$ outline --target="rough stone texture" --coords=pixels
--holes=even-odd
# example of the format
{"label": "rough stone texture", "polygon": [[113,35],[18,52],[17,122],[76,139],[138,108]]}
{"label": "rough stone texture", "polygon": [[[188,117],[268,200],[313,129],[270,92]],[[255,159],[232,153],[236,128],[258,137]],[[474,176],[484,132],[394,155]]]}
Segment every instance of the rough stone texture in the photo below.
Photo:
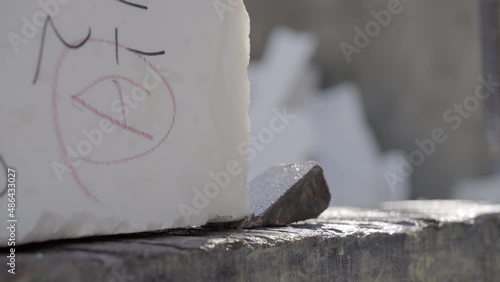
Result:
{"label": "rough stone texture", "polygon": [[268,226],[284,226],[294,222],[318,217],[324,211],[328,208],[331,197],[328,186],[324,177],[322,169],[318,163],[312,162],[305,162],[296,164],[282,165],[272,167],[254,179],[249,185],[250,195],[250,215],[242,221],[233,223],[221,223],[216,225],[236,228],[250,228]]}
{"label": "rough stone texture", "polygon": [[385,281],[500,281],[500,206],[452,201],[409,202],[389,203],[376,210],[366,210],[350,208],[330,208],[318,219],[297,223],[287,227],[252,230],[215,230],[199,229],[177,230],[126,236],[48,243],[19,248],[16,277],[1,271],[0,281],[74,282],[87,281],[139,281],[143,282],[156,281]]}
{"label": "rough stone texture", "polygon": [[[481,49],[478,1],[462,0],[421,0],[417,1],[401,0],[403,12],[392,16],[389,25],[381,29],[380,33],[348,63],[339,47],[342,41],[353,45],[356,25],[364,30],[366,24],[374,20],[371,12],[385,11],[390,0],[313,0],[309,1],[295,0],[276,0],[271,3],[266,0],[245,0],[251,19],[252,59],[261,55],[270,31],[278,25],[287,25],[298,30],[310,30],[319,34],[320,46],[314,60],[324,73],[324,86],[344,81],[354,81],[360,85],[368,119],[374,130],[383,150],[398,148],[410,153],[418,148],[414,141],[430,138],[434,128],[443,128],[449,137],[445,144],[438,146],[435,153],[416,169],[412,177],[413,197],[444,199],[452,197],[452,187],[458,181],[465,178],[481,176],[491,172],[493,166],[487,155],[487,147],[481,109],[474,111],[458,130],[451,129],[450,124],[443,121],[443,114],[456,103],[461,104],[467,96],[473,95],[476,87],[479,83],[477,78],[480,73]],[[449,168],[443,173],[443,167]]]}

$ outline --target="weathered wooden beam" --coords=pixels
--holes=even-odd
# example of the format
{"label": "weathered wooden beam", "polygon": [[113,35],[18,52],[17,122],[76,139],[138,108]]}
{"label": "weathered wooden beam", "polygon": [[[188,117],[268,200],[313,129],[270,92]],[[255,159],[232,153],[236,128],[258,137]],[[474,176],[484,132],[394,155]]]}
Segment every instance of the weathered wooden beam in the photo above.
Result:
{"label": "weathered wooden beam", "polygon": [[455,281],[498,281],[500,272],[500,206],[456,201],[417,201],[385,204],[379,209],[330,208],[317,219],[296,223],[286,227],[243,230],[219,230],[199,228],[132,235],[57,242],[19,247],[17,272],[16,276],[8,274],[2,269],[0,281],[66,282],[101,281],[131,282],[168,281]]}

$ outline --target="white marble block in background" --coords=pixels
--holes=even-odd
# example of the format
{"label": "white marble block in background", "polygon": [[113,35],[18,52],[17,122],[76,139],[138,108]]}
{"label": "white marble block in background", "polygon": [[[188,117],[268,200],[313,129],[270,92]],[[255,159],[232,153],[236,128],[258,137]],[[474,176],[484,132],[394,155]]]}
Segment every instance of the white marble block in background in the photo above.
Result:
{"label": "white marble block in background", "polygon": [[[233,221],[246,216],[249,204],[247,182],[248,163],[244,145],[249,135],[249,86],[247,78],[247,67],[249,59],[249,19],[242,1],[180,0],[43,0],[39,1],[7,1],[0,10],[0,153],[7,165],[16,171],[15,189],[16,207],[15,211],[17,244],[55,239],[97,235],[137,232],[203,224],[210,221]],[[6,221],[12,212],[8,210],[9,193],[3,193],[0,199],[0,220]],[[7,245],[7,232],[4,227],[0,234],[0,245]],[[0,193],[4,192],[5,178],[3,170],[0,174]]]}

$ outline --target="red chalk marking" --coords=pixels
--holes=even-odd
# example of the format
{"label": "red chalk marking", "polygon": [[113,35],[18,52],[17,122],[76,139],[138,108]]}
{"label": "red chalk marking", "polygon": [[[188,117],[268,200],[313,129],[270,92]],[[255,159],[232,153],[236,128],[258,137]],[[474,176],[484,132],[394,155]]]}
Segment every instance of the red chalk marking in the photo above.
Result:
{"label": "red chalk marking", "polygon": [[[76,170],[68,159],[68,153],[66,150],[61,128],[57,102],[58,92],[59,77],[61,71],[61,67],[67,55],[69,48],[65,48],[56,62],[52,84],[52,97],[53,117],[54,127],[58,143],[64,157],[64,164],[71,169],[71,173],[76,183],[88,198],[98,203],[99,201],[88,189],[79,176]],[[167,80],[156,67],[143,56],[139,54],[133,54],[141,59],[162,79],[163,85],[167,91],[171,99],[173,112],[170,125],[161,140],[149,149],[143,152],[130,156],[118,159],[105,161],[98,161],[87,158],[80,158],[82,160],[95,165],[114,165],[136,160],[147,156],[159,148],[168,138],[173,129],[175,122],[177,113],[175,96],[170,85]],[[135,82],[124,76],[115,75],[101,77],[89,85],[82,91],[77,94],[72,96],[72,103],[78,102],[78,103],[94,113],[110,121],[124,129],[152,140],[153,136],[133,128],[127,126],[125,122],[120,122],[110,117],[105,115],[84,101],[80,96],[97,84],[111,77],[116,80],[125,80],[140,88],[150,96],[151,93]],[[100,39],[89,38],[89,42],[108,44],[113,47],[115,47],[116,42]],[[118,47],[126,50],[127,48],[118,43]]]}
{"label": "red chalk marking", "polygon": [[132,127],[126,125],[126,123],[113,118],[112,117],[101,112],[90,105],[84,101],[77,97],[73,97],[74,100],[81,105],[89,110],[98,116],[109,121],[115,125],[116,125],[127,131],[131,132],[137,135],[145,138],[151,140],[153,140],[153,136],[151,134],[147,133],[144,132]]}
{"label": "red chalk marking", "polygon": [[[83,91],[82,91],[77,94],[72,96],[73,102],[82,106],[98,116],[109,121],[115,125],[123,129],[132,133],[150,140],[154,139],[153,135],[142,131],[126,124],[125,107],[122,90],[119,83],[119,80],[124,80],[139,88],[150,96],[151,96],[151,93],[143,87],[137,83],[123,76],[115,75],[106,75],[108,76],[103,76],[86,86]],[[101,83],[107,80],[111,80],[115,85],[118,91],[118,97],[120,100],[122,111],[122,115],[123,121],[114,118],[104,113],[91,105],[81,97],[88,92],[93,87],[100,83]],[[81,159],[85,160],[84,158]]]}

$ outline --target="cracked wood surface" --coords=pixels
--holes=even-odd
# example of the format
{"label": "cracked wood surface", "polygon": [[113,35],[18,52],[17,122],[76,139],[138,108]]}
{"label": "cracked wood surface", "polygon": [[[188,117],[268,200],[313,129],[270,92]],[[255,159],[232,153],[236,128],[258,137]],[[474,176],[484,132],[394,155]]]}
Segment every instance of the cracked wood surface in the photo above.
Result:
{"label": "cracked wood surface", "polygon": [[[0,275],[0,281],[59,281],[63,282],[98,281],[258,281],[498,281],[500,273],[500,206],[458,201],[412,201],[383,204],[379,209],[330,208],[317,219],[297,223],[284,227],[228,230],[199,228],[118,236],[51,242],[18,247],[16,275],[7,274],[5,270]],[[4,259],[7,250],[2,248],[1,254]]]}

